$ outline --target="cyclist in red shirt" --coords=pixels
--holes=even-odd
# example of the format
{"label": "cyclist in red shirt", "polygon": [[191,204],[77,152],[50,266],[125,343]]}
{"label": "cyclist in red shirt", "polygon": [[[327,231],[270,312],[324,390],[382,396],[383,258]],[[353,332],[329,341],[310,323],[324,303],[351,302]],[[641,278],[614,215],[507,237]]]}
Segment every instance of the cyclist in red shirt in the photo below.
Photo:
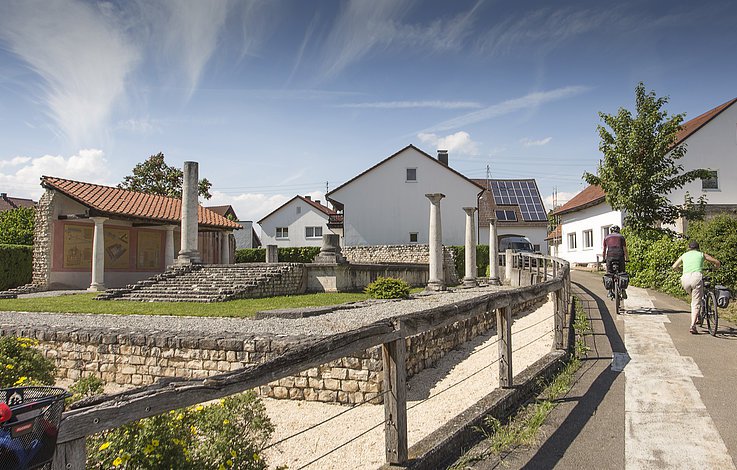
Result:
{"label": "cyclist in red shirt", "polygon": [[[615,225],[610,228],[610,234],[605,237],[603,241],[603,257],[606,263],[606,270],[608,274],[614,274],[612,264],[617,261],[619,265],[619,272],[625,272],[625,262],[628,258],[628,254],[625,237],[621,235],[619,226]],[[610,288],[608,294],[611,299],[615,295]],[[622,298],[627,298],[626,291],[622,290]]]}

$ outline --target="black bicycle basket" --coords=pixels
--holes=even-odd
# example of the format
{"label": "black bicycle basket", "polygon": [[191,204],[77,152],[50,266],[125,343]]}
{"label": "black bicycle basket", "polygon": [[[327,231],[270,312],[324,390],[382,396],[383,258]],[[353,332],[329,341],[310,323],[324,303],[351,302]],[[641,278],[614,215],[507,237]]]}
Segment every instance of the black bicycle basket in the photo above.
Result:
{"label": "black bicycle basket", "polygon": [[717,297],[717,305],[721,308],[726,308],[730,302],[731,296],[731,292],[726,286],[718,285],[714,287],[715,289]]}
{"label": "black bicycle basket", "polygon": [[44,468],[50,468],[56,445],[60,423],[64,407],[64,401],[69,395],[64,389],[56,387],[30,386],[0,389],[0,415],[4,421],[0,425],[0,470],[26,470]]}

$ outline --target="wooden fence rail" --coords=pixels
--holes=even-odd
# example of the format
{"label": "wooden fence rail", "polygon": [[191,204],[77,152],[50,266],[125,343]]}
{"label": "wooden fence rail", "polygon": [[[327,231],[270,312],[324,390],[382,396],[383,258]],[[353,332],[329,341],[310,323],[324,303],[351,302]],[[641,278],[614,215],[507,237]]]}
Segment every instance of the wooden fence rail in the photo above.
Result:
{"label": "wooden fence rail", "polygon": [[[496,311],[499,339],[499,387],[513,386],[511,318],[512,306],[552,293],[555,312],[555,348],[561,348],[565,313],[569,301],[570,283],[568,263],[559,259],[539,255],[515,254],[514,263],[518,271],[531,278],[534,284],[511,290],[497,291],[459,302],[376,322],[344,333],[300,341],[290,345],[282,355],[263,363],[203,379],[161,379],[155,384],[108,396],[94,397],[75,404],[64,414],[52,470],[84,469],[86,461],[85,442],[86,436],[172,410],[236,394],[378,345],[382,346],[384,385],[386,459],[389,464],[404,464],[408,458],[406,393],[405,338],[435,329],[488,312]],[[544,265],[543,274],[539,274],[540,264]],[[553,270],[548,277],[548,264]]]}

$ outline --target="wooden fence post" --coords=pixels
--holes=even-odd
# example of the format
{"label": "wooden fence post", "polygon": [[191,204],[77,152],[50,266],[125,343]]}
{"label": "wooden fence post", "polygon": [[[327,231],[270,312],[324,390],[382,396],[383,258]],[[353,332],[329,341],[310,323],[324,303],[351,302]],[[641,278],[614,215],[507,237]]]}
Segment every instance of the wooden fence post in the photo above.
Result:
{"label": "wooden fence post", "polygon": [[512,335],[511,328],[512,322],[511,311],[512,313],[511,305],[497,309],[497,328],[499,340],[498,342],[499,358],[499,388],[510,388],[513,384],[512,361]]}
{"label": "wooden fence post", "polygon": [[563,327],[565,320],[565,310],[563,298],[563,289],[552,292],[554,309],[554,327],[555,349],[563,349],[564,345],[563,340]]}
{"label": "wooden fence post", "polygon": [[51,470],[84,470],[86,467],[86,455],[85,438],[82,438],[57,445],[52,464]]}
{"label": "wooden fence post", "polygon": [[384,378],[383,385],[385,393],[384,398],[385,420],[385,438],[386,460],[388,464],[405,464],[408,458],[407,414],[406,403],[406,366],[405,361],[406,351],[405,338],[401,337],[397,340],[382,344],[383,366]]}
{"label": "wooden fence post", "polygon": [[547,281],[548,277],[548,258],[544,258],[543,261],[543,280],[546,281]]}

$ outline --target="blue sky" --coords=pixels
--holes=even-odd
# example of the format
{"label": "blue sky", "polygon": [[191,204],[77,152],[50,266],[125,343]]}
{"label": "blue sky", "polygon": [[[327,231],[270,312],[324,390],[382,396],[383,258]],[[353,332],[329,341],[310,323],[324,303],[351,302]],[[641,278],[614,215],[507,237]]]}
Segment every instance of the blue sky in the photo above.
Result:
{"label": "blue sky", "polygon": [[232,204],[242,220],[257,220],[298,193],[324,199],[326,183],[332,189],[410,143],[434,155],[441,146],[450,150],[450,165],[470,178],[484,178],[488,164],[493,178],[536,178],[547,203],[555,187],[562,202],[583,188],[581,173],[594,170],[598,159],[597,112],[615,113],[620,106],[632,109],[635,84],[642,80],[648,89],[671,98],[667,110],[692,117],[737,96],[737,1],[534,2],[369,0],[361,1],[199,1],[195,0],[84,2],[71,0],[5,0],[0,3],[0,191],[19,197],[39,197],[41,174],[114,185],[150,155],[162,151],[171,166],[192,160],[200,162],[200,176],[211,180],[213,197],[206,205]]}

